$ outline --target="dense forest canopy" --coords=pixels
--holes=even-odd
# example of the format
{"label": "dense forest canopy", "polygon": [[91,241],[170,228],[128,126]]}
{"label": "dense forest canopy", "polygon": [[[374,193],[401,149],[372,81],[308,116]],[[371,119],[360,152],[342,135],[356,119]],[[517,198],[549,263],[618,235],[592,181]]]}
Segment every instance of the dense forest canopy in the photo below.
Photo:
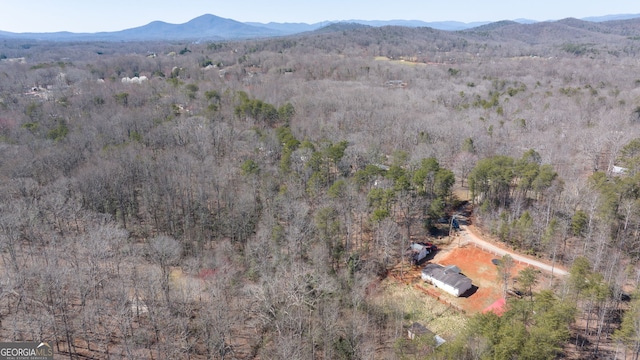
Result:
{"label": "dense forest canopy", "polygon": [[[461,32],[395,27],[354,27],[274,39],[202,43],[56,43],[4,40],[0,45],[0,285],[0,338],[7,340],[50,339],[56,351],[72,358],[246,358],[335,359],[385,358],[508,359],[593,358],[640,354],[637,289],[640,278],[640,105],[640,30],[637,19],[586,26],[584,21],[570,20],[528,25],[501,23]],[[566,279],[542,284],[538,274],[522,272],[518,282],[527,295],[511,302],[505,315],[471,314],[448,332],[446,345],[406,343],[404,327],[414,314],[376,301],[377,285],[401,259],[408,242],[442,238],[446,220],[464,206],[473,206],[473,224],[516,250],[571,269]]]}

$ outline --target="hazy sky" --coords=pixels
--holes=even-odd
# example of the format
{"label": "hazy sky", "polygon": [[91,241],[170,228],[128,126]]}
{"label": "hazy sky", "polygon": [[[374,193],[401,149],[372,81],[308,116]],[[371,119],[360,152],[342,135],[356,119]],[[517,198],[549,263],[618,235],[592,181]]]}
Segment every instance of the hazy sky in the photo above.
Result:
{"label": "hazy sky", "polygon": [[452,20],[464,22],[510,20],[522,18],[537,20],[554,20],[570,17],[578,18],[616,14],[640,14],[640,1],[636,0],[424,0],[227,0],[33,0],[0,0],[0,30],[15,32],[51,32],[60,31],[83,32],[115,31],[145,25],[154,20],[177,24],[186,22],[202,14],[211,14],[244,22],[300,22],[313,23],[328,20],[390,20],[395,19],[433,21],[445,21]]}

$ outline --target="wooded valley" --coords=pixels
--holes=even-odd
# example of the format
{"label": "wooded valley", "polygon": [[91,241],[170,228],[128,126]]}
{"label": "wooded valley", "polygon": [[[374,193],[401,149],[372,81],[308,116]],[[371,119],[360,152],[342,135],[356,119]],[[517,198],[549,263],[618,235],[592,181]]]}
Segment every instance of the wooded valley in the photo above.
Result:
{"label": "wooded valley", "polygon": [[[335,24],[319,31],[280,38],[224,42],[70,43],[4,40],[0,41],[0,337],[4,341],[48,340],[59,358],[132,359],[618,359],[640,357],[640,61],[640,19],[594,23],[568,19],[527,25],[502,22],[454,33],[432,29]],[[408,343],[406,328],[420,318],[388,292],[405,292],[404,285],[389,285],[388,272],[403,261],[403,254],[411,241],[447,242],[449,227],[440,223],[464,207],[472,209],[471,223],[512,249],[569,270],[569,276],[545,283],[528,271],[517,278],[526,296],[508,299],[505,315],[455,313],[446,328],[444,345]]]}

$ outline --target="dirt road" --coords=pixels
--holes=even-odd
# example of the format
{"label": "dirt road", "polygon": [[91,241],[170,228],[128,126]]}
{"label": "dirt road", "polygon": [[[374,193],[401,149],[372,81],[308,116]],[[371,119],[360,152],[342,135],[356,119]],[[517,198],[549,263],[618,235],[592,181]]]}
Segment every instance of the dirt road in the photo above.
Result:
{"label": "dirt road", "polygon": [[484,250],[497,255],[498,258],[508,254],[516,261],[528,264],[539,269],[550,273],[553,275],[565,276],[569,273],[564,269],[544,263],[539,261],[513,252],[499,247],[489,242],[482,239],[472,231],[466,225],[460,225],[460,231],[461,229],[459,236],[462,236],[464,244],[469,243],[473,243]]}

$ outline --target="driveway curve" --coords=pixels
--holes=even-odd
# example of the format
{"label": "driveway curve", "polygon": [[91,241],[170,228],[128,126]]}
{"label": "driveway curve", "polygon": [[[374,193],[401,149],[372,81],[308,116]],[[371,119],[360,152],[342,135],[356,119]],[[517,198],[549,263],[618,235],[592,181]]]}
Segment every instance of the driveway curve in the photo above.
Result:
{"label": "driveway curve", "polygon": [[501,257],[508,254],[516,261],[527,264],[539,269],[555,275],[565,276],[569,274],[567,270],[554,266],[545,263],[522,255],[506,249],[501,248],[487,241],[482,239],[472,231],[465,225],[461,225],[460,229],[465,243],[472,243],[486,251],[487,251]]}

